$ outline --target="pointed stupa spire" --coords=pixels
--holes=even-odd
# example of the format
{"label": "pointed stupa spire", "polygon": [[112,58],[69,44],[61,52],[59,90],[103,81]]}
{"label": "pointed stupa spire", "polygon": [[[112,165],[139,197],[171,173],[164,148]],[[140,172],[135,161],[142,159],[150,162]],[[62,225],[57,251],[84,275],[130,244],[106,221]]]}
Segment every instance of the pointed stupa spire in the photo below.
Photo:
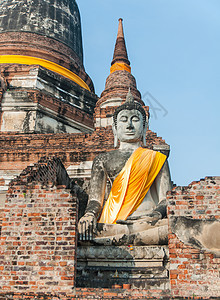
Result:
{"label": "pointed stupa spire", "polygon": [[117,38],[123,38],[124,39],[123,22],[122,24],[123,20],[121,17],[118,21],[119,21],[118,30]]}
{"label": "pointed stupa spire", "polygon": [[119,23],[116,43],[112,63],[110,75],[107,77],[104,91],[102,93],[100,98],[97,103],[97,107],[105,108],[106,107],[115,107],[120,105],[126,101],[128,103],[137,102],[144,106],[144,103],[141,98],[141,95],[137,88],[136,81],[135,77],[131,73],[130,62],[128,58],[125,42],[123,28],[122,19],[119,19]]}
{"label": "pointed stupa spire", "polygon": [[130,61],[129,61],[126,47],[123,28],[123,22],[122,24],[123,19],[121,17],[119,20],[118,32],[115,46],[113,58],[111,65],[111,73],[118,70],[125,70],[129,72],[131,72]]}

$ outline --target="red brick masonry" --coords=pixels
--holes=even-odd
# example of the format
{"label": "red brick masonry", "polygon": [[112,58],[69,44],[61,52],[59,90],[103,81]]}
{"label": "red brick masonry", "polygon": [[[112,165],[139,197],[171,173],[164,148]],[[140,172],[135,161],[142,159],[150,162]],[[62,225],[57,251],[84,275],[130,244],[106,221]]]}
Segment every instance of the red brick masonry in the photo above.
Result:
{"label": "red brick masonry", "polygon": [[0,242],[0,290],[10,292],[46,292],[50,291],[57,292],[61,291],[69,294],[74,286],[75,270],[76,234],[76,221],[77,201],[64,186],[43,188],[39,185],[33,185],[17,185],[10,187],[7,196],[6,204],[3,216],[2,231]]}
{"label": "red brick masonry", "polygon": [[[197,296],[206,298],[215,297],[220,300],[220,278],[219,274],[220,266],[220,258],[208,251],[206,251],[192,247],[181,242],[177,236],[170,229],[169,240],[170,264],[170,274],[171,290],[172,296],[187,297]],[[220,220],[220,177],[207,177],[198,182],[193,182],[187,187],[178,187],[168,194],[168,208],[169,220],[172,216],[183,217],[190,217],[195,220],[201,219],[206,220]]]}

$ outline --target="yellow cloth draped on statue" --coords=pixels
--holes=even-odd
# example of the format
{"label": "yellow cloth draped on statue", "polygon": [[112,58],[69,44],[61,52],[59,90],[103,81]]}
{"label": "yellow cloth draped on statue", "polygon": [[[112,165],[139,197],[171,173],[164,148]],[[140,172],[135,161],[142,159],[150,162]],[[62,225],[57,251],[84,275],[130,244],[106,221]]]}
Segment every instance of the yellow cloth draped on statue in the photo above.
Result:
{"label": "yellow cloth draped on statue", "polygon": [[113,183],[111,191],[102,211],[99,223],[114,224],[118,220],[126,220],[129,215],[130,215],[139,207],[152,184],[154,180],[160,171],[166,159],[166,156],[158,152],[140,147],[132,154],[126,163],[124,167],[116,178]]}

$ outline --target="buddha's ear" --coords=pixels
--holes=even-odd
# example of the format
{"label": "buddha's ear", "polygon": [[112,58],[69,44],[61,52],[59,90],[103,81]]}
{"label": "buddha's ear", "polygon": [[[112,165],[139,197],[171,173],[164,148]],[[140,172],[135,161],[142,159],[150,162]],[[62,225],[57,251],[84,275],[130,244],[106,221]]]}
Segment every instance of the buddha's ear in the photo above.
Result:
{"label": "buddha's ear", "polygon": [[143,132],[143,145],[146,146],[146,134],[149,127],[149,124],[147,119],[144,125]]}
{"label": "buddha's ear", "polygon": [[114,136],[114,146],[115,148],[118,147],[118,138],[116,126],[114,122],[113,123],[112,128]]}

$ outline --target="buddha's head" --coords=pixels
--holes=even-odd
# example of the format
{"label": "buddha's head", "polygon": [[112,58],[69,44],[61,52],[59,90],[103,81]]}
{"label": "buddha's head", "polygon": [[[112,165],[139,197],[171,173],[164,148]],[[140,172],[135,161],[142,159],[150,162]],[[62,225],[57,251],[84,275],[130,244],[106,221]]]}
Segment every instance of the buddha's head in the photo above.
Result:
{"label": "buddha's head", "polygon": [[113,122],[114,144],[116,148],[118,144],[118,139],[122,142],[133,143],[143,141],[143,144],[146,145],[146,133],[148,126],[148,121],[145,110],[143,108],[137,101],[136,103],[129,89],[129,91],[125,103],[119,106],[115,111],[113,117]]}

